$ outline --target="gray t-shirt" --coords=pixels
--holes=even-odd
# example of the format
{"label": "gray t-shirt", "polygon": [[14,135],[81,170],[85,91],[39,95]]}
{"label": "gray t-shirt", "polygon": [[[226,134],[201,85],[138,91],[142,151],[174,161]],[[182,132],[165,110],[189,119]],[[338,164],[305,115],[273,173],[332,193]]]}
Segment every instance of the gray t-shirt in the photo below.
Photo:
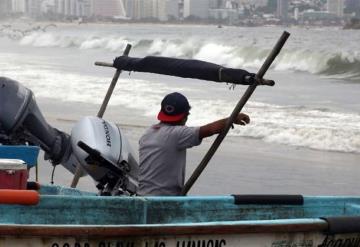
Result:
{"label": "gray t-shirt", "polygon": [[163,123],[159,123],[150,127],[140,139],[139,144],[139,159],[140,163],[139,168],[139,188],[137,193],[140,195],[160,195],[164,196],[179,195],[184,185],[186,160],[186,149],[200,144],[202,142],[199,138],[199,127],[191,127],[175,125],[168,125]]}

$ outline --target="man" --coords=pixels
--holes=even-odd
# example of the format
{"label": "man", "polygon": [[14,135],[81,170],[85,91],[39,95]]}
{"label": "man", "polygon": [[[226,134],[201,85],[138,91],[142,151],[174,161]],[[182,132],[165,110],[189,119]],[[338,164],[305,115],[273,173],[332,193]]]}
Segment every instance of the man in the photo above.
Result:
{"label": "man", "polygon": [[[161,103],[161,109],[157,118],[161,122],[150,127],[140,139],[139,144],[140,165],[139,166],[139,185],[138,194],[144,196],[173,196],[180,195],[184,184],[186,160],[186,149],[200,144],[202,139],[219,133],[226,125],[227,119],[222,119],[200,127],[189,127],[185,126],[190,110],[190,106],[186,97],[179,93],[175,92],[165,96]],[[240,113],[235,120],[234,124],[244,125],[249,123],[250,119],[248,115]]]}

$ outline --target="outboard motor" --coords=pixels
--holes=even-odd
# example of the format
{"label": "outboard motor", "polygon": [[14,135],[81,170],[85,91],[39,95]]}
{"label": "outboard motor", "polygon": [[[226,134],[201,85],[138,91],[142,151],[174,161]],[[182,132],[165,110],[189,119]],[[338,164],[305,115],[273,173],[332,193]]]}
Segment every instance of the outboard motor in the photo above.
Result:
{"label": "outboard motor", "polygon": [[135,194],[138,185],[137,181],[138,171],[138,164],[133,151],[127,139],[120,129],[116,125],[98,117],[83,117],[73,128],[71,132],[71,142],[73,151],[78,160],[87,173],[98,183],[96,187],[100,190],[100,194],[106,195]]}
{"label": "outboard motor", "polygon": [[32,91],[23,86],[16,81],[4,77],[0,77],[0,138],[5,136],[10,144],[17,144],[26,142],[38,145],[45,151],[45,155],[54,165],[61,164],[75,175],[77,165],[81,165],[86,172],[97,182],[97,187],[102,195],[118,195],[122,194],[129,195],[136,193],[137,186],[138,164],[132,151],[128,141],[119,128],[114,124],[102,119],[95,117],[85,117],[76,124],[72,130],[71,136],[50,126],[46,121],[40,111],[35,101]]}
{"label": "outboard motor", "polygon": [[16,81],[4,77],[0,77],[0,120],[1,132],[8,136],[9,142],[14,144],[28,142],[38,145],[45,151],[46,158],[51,160],[54,165],[61,163],[70,171],[73,173],[75,172],[76,164],[67,163],[69,156],[71,152],[69,143],[70,137],[66,134],[52,127],[46,122],[37,105],[34,97],[32,91],[22,85]]}

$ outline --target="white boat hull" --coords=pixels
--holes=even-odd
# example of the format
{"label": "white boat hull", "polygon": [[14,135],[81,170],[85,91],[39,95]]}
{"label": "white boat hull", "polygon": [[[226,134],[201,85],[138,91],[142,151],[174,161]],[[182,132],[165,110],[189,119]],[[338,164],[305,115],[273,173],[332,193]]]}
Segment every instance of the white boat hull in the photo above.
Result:
{"label": "white boat hull", "polygon": [[359,234],[324,235],[319,233],[295,233],[291,234],[283,233],[278,233],[274,234],[224,234],[177,236],[158,236],[146,237],[142,236],[129,238],[125,237],[114,238],[100,237],[93,238],[89,237],[36,237],[2,236],[0,240],[0,246],[27,247],[108,247],[238,247],[240,246],[253,247],[331,247],[360,246],[360,238]]}
{"label": "white boat hull", "polygon": [[248,247],[351,247],[360,246],[360,233],[332,234],[328,234],[323,230],[328,226],[326,222],[320,219],[316,220],[304,219],[300,220],[260,221],[256,222],[252,221],[233,223],[194,224],[172,225],[158,225],[108,226],[42,225],[0,225],[0,246],[18,246],[37,247],[41,246],[54,247],[237,247],[241,246]]}

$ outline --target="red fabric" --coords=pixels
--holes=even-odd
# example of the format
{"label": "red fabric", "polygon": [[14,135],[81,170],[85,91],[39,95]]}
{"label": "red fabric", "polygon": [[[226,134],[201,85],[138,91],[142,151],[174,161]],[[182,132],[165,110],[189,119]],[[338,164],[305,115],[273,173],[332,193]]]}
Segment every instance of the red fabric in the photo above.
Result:
{"label": "red fabric", "polygon": [[24,169],[25,170],[0,170],[0,189],[15,189],[26,190],[27,184],[28,175],[28,171]]}
{"label": "red fabric", "polygon": [[157,118],[159,118],[157,119],[163,122],[178,122],[182,120],[186,115],[188,113],[177,114],[179,115],[172,115],[174,116],[167,115],[161,111],[160,111]]}

